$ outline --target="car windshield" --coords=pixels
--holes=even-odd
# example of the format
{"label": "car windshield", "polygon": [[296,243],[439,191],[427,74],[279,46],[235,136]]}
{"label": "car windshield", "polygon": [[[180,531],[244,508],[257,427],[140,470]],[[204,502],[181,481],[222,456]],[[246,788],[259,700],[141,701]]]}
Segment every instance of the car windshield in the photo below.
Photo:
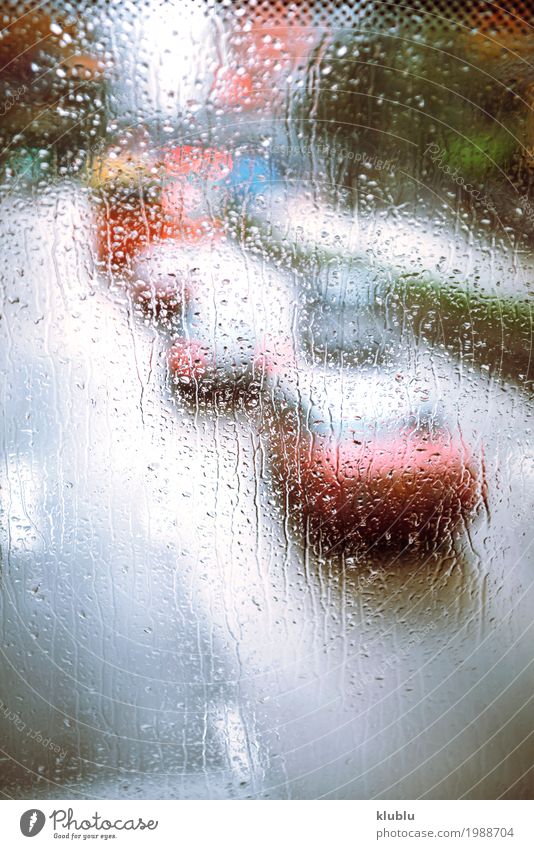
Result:
{"label": "car windshield", "polygon": [[223,2],[195,0],[3,4],[0,45],[1,345],[3,382],[0,494],[2,637],[0,662],[1,792],[8,798],[272,799],[349,798],[532,798],[531,666],[533,456],[532,442],[534,227],[533,8],[495,11],[494,4],[326,2]]}

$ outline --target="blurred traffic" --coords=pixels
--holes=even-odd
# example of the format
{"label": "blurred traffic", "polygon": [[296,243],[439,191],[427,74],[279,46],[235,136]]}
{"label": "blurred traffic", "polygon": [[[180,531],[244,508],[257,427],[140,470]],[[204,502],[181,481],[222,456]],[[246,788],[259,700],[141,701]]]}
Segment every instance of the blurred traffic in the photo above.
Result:
{"label": "blurred traffic", "polygon": [[33,9],[17,2],[4,13],[0,43],[4,113],[0,140],[6,393],[4,491],[7,632],[4,677],[15,704],[71,753],[58,759],[6,728],[6,794],[215,797],[529,796],[524,706],[528,683],[529,518],[534,494],[529,442],[532,395],[532,121],[529,17],[505,13],[497,20],[481,2],[447,15],[362,4],[186,2],[161,6],[49,3]]}

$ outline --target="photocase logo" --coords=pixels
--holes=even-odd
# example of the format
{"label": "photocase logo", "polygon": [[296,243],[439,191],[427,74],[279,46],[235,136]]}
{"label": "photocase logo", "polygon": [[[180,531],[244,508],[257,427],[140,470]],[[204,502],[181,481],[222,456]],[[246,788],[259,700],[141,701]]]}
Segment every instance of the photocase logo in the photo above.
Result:
{"label": "photocase logo", "polygon": [[43,828],[46,820],[45,814],[41,811],[37,809],[30,809],[22,814],[20,821],[20,828],[23,835],[27,837],[32,837],[37,835]]}

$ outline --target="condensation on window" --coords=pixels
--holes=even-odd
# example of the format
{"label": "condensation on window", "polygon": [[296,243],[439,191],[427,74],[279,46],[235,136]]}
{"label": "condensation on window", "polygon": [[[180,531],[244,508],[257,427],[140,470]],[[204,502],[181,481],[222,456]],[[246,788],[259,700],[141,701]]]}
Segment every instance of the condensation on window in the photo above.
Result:
{"label": "condensation on window", "polygon": [[0,461],[1,605],[0,706],[2,795],[6,798],[296,799],[323,798],[532,798],[531,638],[534,460],[532,452],[532,282],[534,278],[534,80],[532,65],[534,7],[527,1],[502,10],[489,3],[261,2],[71,2],[38,3],[5,2],[0,9],[0,188],[2,412]]}

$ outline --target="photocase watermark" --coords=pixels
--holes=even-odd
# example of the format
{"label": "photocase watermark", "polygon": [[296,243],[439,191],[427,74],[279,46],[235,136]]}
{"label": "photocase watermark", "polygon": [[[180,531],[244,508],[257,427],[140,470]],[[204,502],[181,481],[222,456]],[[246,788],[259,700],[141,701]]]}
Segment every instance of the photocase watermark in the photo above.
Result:
{"label": "photocase watermark", "polygon": [[44,826],[46,821],[46,817],[42,811],[38,809],[30,809],[23,813],[20,819],[20,830],[25,837],[33,837],[40,833]]}
{"label": "photocase watermark", "polygon": [[525,216],[529,224],[534,225],[534,206],[530,201],[527,195],[523,195],[523,196],[519,198],[519,202],[520,208]]}
{"label": "photocase watermark", "polygon": [[50,738],[43,735],[40,731],[33,728],[25,723],[17,712],[10,709],[0,698],[0,716],[12,724],[20,734],[24,734],[25,737],[36,742],[44,748],[58,755],[59,758],[65,759],[68,751],[57,744]]}
{"label": "photocase watermark", "polygon": [[4,102],[0,107],[0,117],[5,116],[15,105],[20,99],[23,94],[25,94],[28,89],[28,87],[24,84],[18,88],[14,94],[7,98]]}
{"label": "photocase watermark", "polygon": [[[334,145],[326,143],[319,142],[310,146],[310,151],[318,155],[358,163],[362,166],[371,170],[386,171],[393,171],[394,167],[398,160],[387,159],[374,155],[370,155],[364,151],[356,151],[352,149],[344,148],[339,148]],[[284,145],[276,144],[268,146],[268,151],[270,156],[290,155],[292,151],[290,145]],[[251,149],[246,155],[254,155],[255,150]]]}
{"label": "photocase watermark", "polygon": [[109,839],[117,837],[116,832],[131,831],[156,831],[160,822],[152,819],[145,821],[141,816],[127,819],[109,819],[96,812],[90,818],[76,819],[73,808],[67,809],[56,809],[49,816],[53,826],[54,837],[61,837],[71,839],[85,839],[98,836],[103,839]]}
{"label": "photocase watermark", "polygon": [[387,159],[383,159],[374,155],[369,155],[364,151],[356,151],[344,148],[338,150],[336,147],[326,144],[318,144],[315,149],[318,153],[328,157],[330,155],[339,160],[345,160],[352,161],[372,170],[385,171],[393,171],[397,160]]}
{"label": "photocase watermark", "polygon": [[484,205],[488,211],[497,214],[497,211],[493,203],[487,195],[483,194],[478,190],[461,175],[458,168],[451,168],[446,161],[447,151],[435,143],[431,143],[426,148],[424,152],[441,171],[451,177],[452,180],[468,194],[476,200]]}
{"label": "photocase watermark", "polygon": [[[54,838],[86,841],[84,840],[98,838],[106,840],[117,838],[121,832],[144,831],[155,831],[159,825],[159,821],[153,819],[145,820],[140,816],[129,818],[111,819],[103,816],[97,811],[89,817],[76,818],[73,807],[66,809],[55,809],[48,817],[53,830]],[[46,823],[47,818],[43,811],[33,808],[24,812],[20,819],[20,830],[25,837],[33,837],[40,833]]]}

